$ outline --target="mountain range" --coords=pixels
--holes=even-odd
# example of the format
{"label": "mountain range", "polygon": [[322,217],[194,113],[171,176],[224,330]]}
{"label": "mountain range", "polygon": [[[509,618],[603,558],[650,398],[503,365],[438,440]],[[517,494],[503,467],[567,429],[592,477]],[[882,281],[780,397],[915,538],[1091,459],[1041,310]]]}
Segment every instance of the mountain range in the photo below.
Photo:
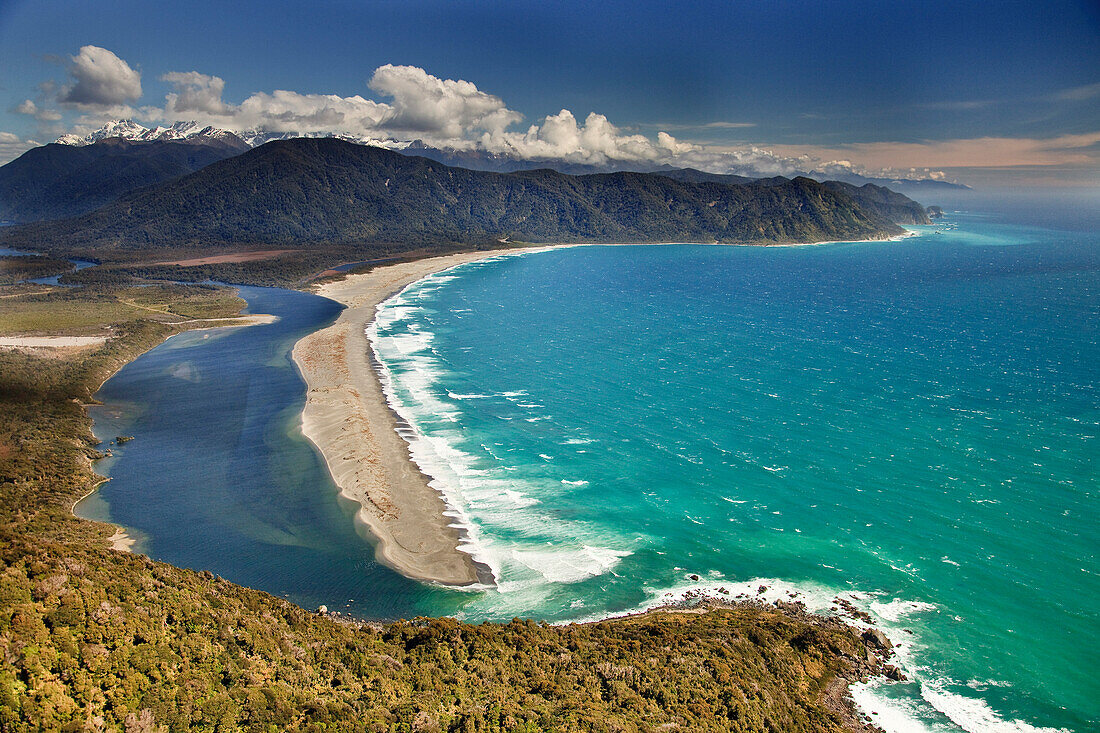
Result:
{"label": "mountain range", "polygon": [[191,121],[177,122],[167,127],[159,126],[147,128],[131,120],[115,120],[107,123],[102,127],[84,136],[71,134],[61,135],[55,143],[75,147],[92,145],[105,139],[118,138],[131,141],[154,142],[187,141],[205,143],[223,142],[248,148],[257,147],[271,141],[307,137],[330,137],[356,143],[392,149],[402,149],[407,146],[399,142],[343,133],[293,132],[273,132],[258,130],[244,132],[240,134]]}
{"label": "mountain range", "polygon": [[210,126],[203,126],[196,122],[178,122],[168,127],[147,128],[131,120],[117,120],[107,123],[102,127],[84,136],[69,134],[63,135],[56,140],[56,144],[78,147],[92,145],[101,141],[111,139],[119,139],[134,142],[150,142],[187,141],[215,146],[222,145],[239,148],[253,147],[235,133]]}
{"label": "mountain range", "polygon": [[[202,125],[195,122],[178,122],[168,127],[147,128],[130,120],[112,121],[86,136],[65,135],[58,139],[58,143],[73,145],[88,145],[109,137],[120,137],[133,140],[175,140],[222,136],[236,138],[253,148],[271,141],[305,137],[333,137],[347,141],[390,149],[430,158],[450,166],[499,172],[510,172],[540,168],[549,168],[576,175],[627,171],[634,172],[663,172],[674,170],[676,166],[640,161],[612,161],[602,164],[576,163],[554,158],[523,158],[476,149],[460,149],[432,146],[420,140],[383,139],[347,133],[302,131],[294,132],[245,131],[239,134]],[[967,190],[969,186],[930,178],[889,178],[865,176],[852,171],[835,170],[828,172],[808,169],[786,174],[790,177],[802,176],[821,181],[832,179],[859,185],[870,183],[888,187],[904,193],[916,194],[947,190]],[[774,171],[761,170],[750,164],[738,165],[736,172],[744,177],[755,178],[774,176]]]}
{"label": "mountain range", "polygon": [[[133,191],[94,211],[64,220],[4,228],[3,239],[7,245],[57,252],[180,248],[201,249],[251,245],[392,244],[400,248],[444,244],[476,245],[509,239],[531,242],[607,241],[679,241],[763,243],[875,238],[899,234],[902,230],[876,207],[859,202],[891,196],[877,187],[849,190],[803,178],[757,181],[683,180],[651,173],[620,173],[573,176],[546,169],[505,174],[450,167],[426,158],[329,138],[300,138],[270,143],[209,164],[192,173]],[[911,205],[905,221],[927,223]]]}
{"label": "mountain range", "polygon": [[123,137],[108,137],[86,145],[55,143],[32,149],[0,169],[0,220],[22,223],[76,216],[96,209],[140,188],[171,180],[198,170],[212,163],[249,150],[249,146],[231,133],[223,134],[202,132],[176,138],[155,137],[130,139]]}

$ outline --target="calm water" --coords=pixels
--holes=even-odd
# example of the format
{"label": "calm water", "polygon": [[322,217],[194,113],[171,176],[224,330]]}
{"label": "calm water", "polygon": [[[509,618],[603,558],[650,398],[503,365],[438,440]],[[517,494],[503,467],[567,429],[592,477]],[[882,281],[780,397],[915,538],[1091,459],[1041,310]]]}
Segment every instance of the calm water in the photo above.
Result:
{"label": "calm water", "polygon": [[322,604],[367,616],[406,617],[425,612],[418,605],[431,591],[374,563],[372,546],[358,533],[352,508],[342,504],[320,458],[299,431],[305,388],[289,355],[294,343],[306,334],[331,323],[342,307],[332,301],[300,292],[266,288],[241,287],[252,312],[279,315],[278,323],[245,328],[190,332],[175,336],[122,369],[96,395],[104,404],[91,410],[97,437],[107,442],[122,434],[136,439],[112,448],[114,457],[98,462],[95,470],[113,479],[76,507],[81,516],[112,521],[128,528],[139,541],[136,550],[180,566],[211,571],[236,582],[284,596],[309,609]]}
{"label": "calm water", "polygon": [[1093,234],[1021,224],[1017,218],[961,213],[907,241],[792,248],[676,246],[575,248],[474,263],[423,280],[383,306],[372,335],[396,407],[418,431],[413,455],[453,504],[475,540],[468,549],[497,570],[498,590],[462,593],[422,587],[377,566],[297,424],[304,391],[286,353],[296,339],[335,317],[332,303],[297,292],[244,288],[252,310],[284,316],[276,325],[179,336],[123,369],[101,392],[96,435],[136,434],[105,468],[114,479],[88,511],[141,531],[149,554],[278,593],[308,606],[324,603],[369,616],[454,614],[471,620],[529,615],[551,620],[589,618],[633,610],[695,590],[734,596],[768,585],[767,599],[795,592],[812,607],[827,609],[838,594],[873,613],[897,642],[912,683],[862,686],[857,698],[889,730],[1004,731],[1058,728],[1085,731],[1100,726],[1100,689],[1090,668],[1100,597],[1097,438],[1100,427],[1100,238]]}

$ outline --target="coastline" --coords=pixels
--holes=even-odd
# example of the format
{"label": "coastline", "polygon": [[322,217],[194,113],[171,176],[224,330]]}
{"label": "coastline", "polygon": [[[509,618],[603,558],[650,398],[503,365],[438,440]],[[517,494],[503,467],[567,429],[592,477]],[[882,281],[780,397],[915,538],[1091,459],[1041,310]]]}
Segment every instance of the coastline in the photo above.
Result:
{"label": "coastline", "polygon": [[[462,535],[445,513],[451,508],[411,458],[408,444],[397,432],[399,418],[393,411],[383,391],[366,331],[375,318],[377,306],[415,281],[462,264],[498,256],[534,253],[552,249],[592,246],[644,246],[688,243],[613,243],[594,242],[532,245],[438,256],[382,266],[311,288],[315,293],[346,306],[334,324],[301,338],[295,345],[291,355],[306,385],[307,398],[302,414],[302,433],[320,452],[341,496],[357,503],[356,521],[365,525],[376,545],[376,560],[411,579],[461,588],[494,583],[491,570],[460,549]],[[814,242],[759,245],[717,244],[713,246],[816,246],[833,242]],[[910,232],[887,238],[855,241],[894,241],[918,234]]]}
{"label": "coastline", "polygon": [[461,535],[444,513],[449,507],[410,458],[408,444],[396,433],[397,419],[384,395],[366,333],[380,303],[413,282],[456,265],[505,254],[539,251],[543,248],[519,249],[510,248],[448,255],[389,265],[314,288],[316,293],[346,306],[334,324],[304,337],[295,344],[292,354],[308,390],[302,417],[302,433],[318,448],[341,495],[359,505],[355,518],[367,527],[376,542],[376,559],[400,573],[417,580],[462,588],[493,583],[491,572],[459,548]]}
{"label": "coastline", "polygon": [[[302,338],[293,348],[293,357],[307,386],[307,398],[302,417],[302,433],[320,450],[341,495],[358,503],[356,519],[367,527],[376,542],[376,559],[409,578],[465,588],[487,580],[471,556],[459,550],[461,536],[444,512],[450,508],[411,458],[407,442],[396,432],[398,418],[385,398],[366,331],[375,318],[377,306],[415,281],[461,264],[493,257],[588,245],[571,243],[469,253],[383,266],[366,273],[316,287],[314,292],[346,306],[333,325]],[[892,642],[868,623],[846,611],[818,615],[789,589],[777,587],[766,595],[689,592],[681,598],[652,599],[651,605],[622,613],[565,622],[560,625],[627,622],[667,613],[700,613],[715,609],[751,609],[767,611],[822,628],[846,628],[865,648],[864,656],[844,660],[850,667],[822,691],[820,701],[852,731],[882,731],[853,699],[852,686],[873,679],[905,679],[893,664]],[[920,234],[911,233],[877,241],[896,241]],[[817,242],[775,246],[811,246],[830,243]]]}

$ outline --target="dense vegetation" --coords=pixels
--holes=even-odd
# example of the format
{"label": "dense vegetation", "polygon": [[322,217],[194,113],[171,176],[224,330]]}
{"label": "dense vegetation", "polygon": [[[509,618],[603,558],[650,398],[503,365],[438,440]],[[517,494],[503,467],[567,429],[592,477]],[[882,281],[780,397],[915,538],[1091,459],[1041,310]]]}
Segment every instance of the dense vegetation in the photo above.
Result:
{"label": "dense vegetation", "polygon": [[[825,181],[822,185],[829,190],[843,194],[853,200],[862,208],[888,221],[899,224],[930,224],[928,209],[913,200],[884,186],[867,183],[860,186],[840,181]],[[733,175],[707,173],[693,169],[680,169],[662,172],[661,175],[683,181],[725,183],[731,185],[781,185],[789,179],[780,177],[756,179]]]}
{"label": "dense vegetation", "polygon": [[[110,328],[115,337],[92,350],[46,355],[0,349],[0,731],[46,730],[457,731],[843,731],[844,717],[823,704],[822,695],[841,675],[850,678],[872,670],[865,641],[837,621],[814,620],[779,609],[745,606],[703,614],[661,613],[591,625],[550,627],[528,621],[474,626],[443,619],[380,623],[338,621],[224,580],[105,548],[112,528],[74,518],[70,507],[96,483],[91,461],[99,455],[83,405],[112,371],[182,327],[171,323],[177,316],[220,317],[242,305],[221,289],[186,286],[127,288],[103,286],[79,288],[7,289],[0,310],[0,333],[33,311],[43,328],[54,313],[56,331],[85,311],[116,319],[80,328]],[[144,319],[113,308],[131,303],[151,308]],[[40,302],[53,304],[47,311],[34,311]]]}
{"label": "dense vegetation", "polygon": [[929,210],[906,196],[885,187],[869,183],[858,187],[849,183],[838,181],[827,181],[823,184],[831,190],[845,194],[857,202],[866,210],[872,211],[882,217],[899,224],[931,224]]}
{"label": "dense vegetation", "polygon": [[25,255],[23,256],[0,256],[0,285],[6,285],[15,284],[27,280],[62,274],[72,269],[73,265],[68,260],[39,255]]}
{"label": "dense vegetation", "polygon": [[113,138],[85,146],[54,144],[34,148],[0,168],[0,220],[27,222],[72,217],[94,210],[136,189],[160,183],[195,171],[211,163],[242,152],[247,146],[176,141],[137,142]]}
{"label": "dense vegetation", "polygon": [[380,624],[340,624],[253,590],[142,558],[14,537],[0,556],[4,581],[0,644],[11,663],[0,674],[0,726],[78,729],[88,721],[107,729],[165,726],[170,730],[541,731],[841,731],[838,717],[816,702],[834,674],[847,668],[864,649],[860,638],[840,626],[811,625],[776,612],[748,607],[700,615],[664,614],[584,626],[549,627],[529,621],[474,626],[446,619]]}
{"label": "dense vegetation", "polygon": [[780,242],[867,238],[899,233],[897,225],[860,205],[847,195],[806,178],[735,185],[709,181],[685,182],[654,174],[624,173],[572,176],[545,169],[504,174],[453,168],[433,161],[333,139],[295,139],[269,143],[238,156],[216,162],[188,176],[135,192],[84,216],[62,221],[6,228],[0,236],[8,245],[54,252],[95,252],[99,258],[112,249],[138,253],[151,248],[185,247],[210,249],[246,245],[292,246],[388,244],[395,248],[450,245],[484,245],[504,238],[532,242],[611,241]]}

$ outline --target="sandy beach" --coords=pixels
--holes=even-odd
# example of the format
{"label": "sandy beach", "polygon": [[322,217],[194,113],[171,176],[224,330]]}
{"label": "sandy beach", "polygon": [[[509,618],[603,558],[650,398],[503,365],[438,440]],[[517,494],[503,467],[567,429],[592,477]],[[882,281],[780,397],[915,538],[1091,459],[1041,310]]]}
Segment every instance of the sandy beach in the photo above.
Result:
{"label": "sandy beach", "polygon": [[455,586],[492,582],[491,573],[458,548],[460,535],[444,514],[446,503],[411,459],[407,443],[396,433],[397,419],[386,400],[373,366],[366,328],[374,320],[377,305],[412,282],[456,265],[505,254],[590,245],[574,243],[518,249],[499,249],[443,256],[384,266],[317,287],[314,292],[347,306],[333,325],[302,338],[293,348],[293,357],[307,385],[307,399],[302,418],[302,433],[320,450],[341,495],[358,503],[357,519],[367,526],[376,541],[376,559],[409,578]]}
{"label": "sandy beach", "polygon": [[376,559],[410,578],[454,586],[466,586],[493,581],[487,569],[476,564],[468,554],[458,550],[459,534],[443,514],[446,507],[442,498],[410,459],[407,443],[396,433],[396,418],[385,399],[371,360],[370,347],[364,330],[374,318],[377,305],[412,282],[455,265],[516,251],[512,249],[458,254],[385,266],[318,287],[317,293],[347,306],[335,323],[298,341],[292,355],[307,384],[307,398],[302,421],[303,434],[318,447],[341,494],[359,504],[357,516],[377,539]]}

